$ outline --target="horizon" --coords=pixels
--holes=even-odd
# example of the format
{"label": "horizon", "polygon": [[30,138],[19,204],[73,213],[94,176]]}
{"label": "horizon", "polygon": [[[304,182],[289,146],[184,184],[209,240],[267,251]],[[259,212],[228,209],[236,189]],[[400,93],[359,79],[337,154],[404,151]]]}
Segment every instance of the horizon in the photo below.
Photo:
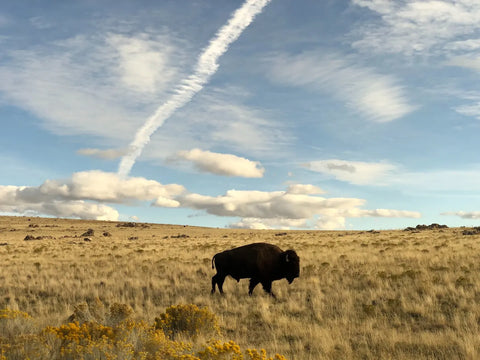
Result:
{"label": "horizon", "polygon": [[183,4],[170,0],[159,3],[108,0],[103,2],[28,4],[8,2],[0,11],[2,57],[0,64],[1,167],[0,176],[0,215],[54,217],[227,228],[294,230],[392,230],[434,223],[455,227],[474,227],[480,218],[480,208],[475,200],[480,194],[480,164],[475,149],[480,128],[480,5],[467,0],[426,2],[419,0],[351,0],[292,3],[286,0],[209,1]]}
{"label": "horizon", "polygon": [[[27,218],[28,222],[32,219],[47,220],[77,221],[84,222],[109,222],[123,224],[131,223],[136,224],[167,226],[172,226],[182,228],[188,227],[212,229],[213,230],[233,230],[256,231],[267,231],[284,232],[307,232],[312,231],[335,232],[356,232],[360,231],[365,233],[377,231],[411,231],[416,230],[420,231],[424,230],[441,229],[445,228],[450,229],[477,228],[477,226],[459,226],[451,227],[445,224],[432,223],[430,224],[418,224],[414,226],[401,228],[369,229],[368,230],[364,229],[289,229],[267,228],[254,229],[250,228],[215,227],[212,227],[200,225],[174,224],[170,223],[146,222],[131,219],[129,220],[106,220],[88,219],[72,218],[48,216],[40,216],[32,215],[34,216],[22,215],[0,215],[0,218]],[[418,229],[418,227],[431,227],[434,226],[440,226],[435,228],[425,229]]]}

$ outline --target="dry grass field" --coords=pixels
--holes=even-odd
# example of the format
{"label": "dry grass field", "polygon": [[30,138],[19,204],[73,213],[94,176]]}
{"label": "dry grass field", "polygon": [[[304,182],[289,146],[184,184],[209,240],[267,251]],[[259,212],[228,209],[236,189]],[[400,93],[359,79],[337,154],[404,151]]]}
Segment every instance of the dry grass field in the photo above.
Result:
{"label": "dry grass field", "polygon": [[[151,324],[172,305],[193,304],[214,314],[221,332],[214,337],[227,343],[231,339],[242,348],[265,349],[269,355],[281,354],[290,359],[480,359],[480,234],[464,235],[462,228],[415,231],[264,231],[201,228],[168,225],[17,217],[0,217],[0,309],[6,309],[0,317],[1,358],[22,358],[11,348],[18,343],[14,336],[34,336],[49,326],[58,329],[70,322],[105,318],[104,311],[115,309],[127,317]],[[249,298],[247,280],[237,282],[228,277],[224,285],[225,295],[210,294],[212,271],[211,258],[216,252],[253,242],[270,242],[285,249],[294,248],[301,259],[301,275],[290,286],[285,279],[272,283],[277,300],[267,296],[259,285]],[[183,337],[195,349],[209,340],[206,331],[199,336]],[[17,315],[7,315],[13,310],[27,313],[32,317],[22,323]],[[202,359],[242,359],[237,357],[205,355]],[[267,359],[260,355],[251,359]]]}

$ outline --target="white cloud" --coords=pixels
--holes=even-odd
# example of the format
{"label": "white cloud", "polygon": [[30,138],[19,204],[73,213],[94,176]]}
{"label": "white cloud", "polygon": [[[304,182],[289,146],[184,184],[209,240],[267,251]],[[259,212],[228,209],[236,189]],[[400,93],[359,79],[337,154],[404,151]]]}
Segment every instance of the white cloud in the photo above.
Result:
{"label": "white cloud", "polygon": [[306,219],[282,219],[248,218],[244,218],[239,221],[232,223],[228,226],[231,228],[256,229],[262,230],[265,229],[283,229],[300,228],[304,228],[308,226]]}
{"label": "white cloud", "polygon": [[[166,96],[168,88],[183,75],[181,71],[193,57],[188,53],[192,49],[171,35],[154,35],[143,32],[136,33],[130,36],[99,32],[94,36],[81,35],[53,43],[37,44],[33,47],[17,50],[5,51],[0,68],[0,100],[33,113],[47,130],[60,135],[91,135],[92,147],[114,147],[131,140],[132,135],[145,119]],[[154,135],[143,159],[163,159],[165,154],[184,149],[186,143],[202,148],[228,144],[230,150],[247,155],[270,154],[280,156],[291,139],[278,122],[270,120],[275,116],[243,104],[247,96],[244,89],[226,87],[221,89],[209,87],[208,91],[196,97],[189,107],[176,114],[175,121],[167,122],[160,133]],[[87,150],[82,154],[111,158],[117,154]]]}
{"label": "white cloud", "polygon": [[143,159],[157,159],[162,155],[184,150],[187,143],[191,148],[199,148],[206,150],[228,147],[229,152],[244,154],[248,157],[265,158],[284,158],[288,153],[293,140],[290,129],[280,122],[273,119],[277,116],[268,110],[259,110],[244,104],[250,100],[248,95],[241,94],[244,90],[240,88],[230,88],[220,89],[210,87],[197,95],[190,104],[175,115],[174,121],[168,121],[163,125],[161,130],[153,135],[149,146],[145,148]]}
{"label": "white cloud", "polygon": [[459,113],[463,115],[475,117],[480,120],[480,101],[472,104],[467,104],[455,107],[455,110]]}
{"label": "white cloud", "polygon": [[316,223],[316,229],[327,230],[341,229],[345,228],[346,217],[340,216],[331,215],[329,216],[320,216]]}
{"label": "white cloud", "polygon": [[326,192],[325,191],[318,187],[310,184],[292,184],[288,186],[287,193],[293,194],[314,195],[319,194],[323,194]]}
{"label": "white cloud", "polygon": [[172,208],[179,207],[180,205],[180,203],[176,200],[170,198],[159,196],[153,203],[152,205],[159,207],[167,207]]}
{"label": "white cloud", "polygon": [[126,150],[120,149],[105,149],[105,150],[93,148],[85,148],[77,150],[77,154],[98,158],[110,160],[113,160],[118,158],[122,156],[126,153]]}
{"label": "white cloud", "polygon": [[427,194],[436,192],[447,193],[453,193],[470,192],[473,194],[480,192],[480,164],[472,164],[468,165],[467,169],[441,169],[407,170],[402,166],[398,166],[385,162],[363,162],[334,159],[312,161],[301,165],[312,171],[318,172],[334,178],[338,180],[358,185],[382,186],[396,188],[404,192],[417,192],[423,194]]}
{"label": "white cloud", "polygon": [[115,70],[125,87],[141,93],[157,93],[163,90],[168,83],[175,77],[175,67],[170,64],[169,60],[172,56],[173,48],[169,45],[168,40],[162,39],[163,41],[153,40],[146,34],[140,34],[135,38],[116,34],[109,34],[105,42],[115,51],[118,56],[118,62]]}
{"label": "white cloud", "polygon": [[[427,55],[451,52],[455,47],[455,43],[460,36],[463,41],[469,41],[468,36],[475,36],[480,28],[480,5],[479,1],[465,0],[448,1],[436,0],[402,0],[396,1],[374,0],[352,0],[353,4],[367,8],[381,16],[381,20],[375,24],[370,23],[355,31],[361,38],[352,44],[357,48],[384,53],[401,53],[405,55],[414,55],[418,54]],[[461,45],[464,51],[467,43]]]}
{"label": "white cloud", "polygon": [[159,197],[169,198],[179,195],[185,191],[183,186],[175,184],[170,184],[164,185],[154,180],[150,180],[140,177],[132,177],[124,179],[120,178],[117,174],[99,171],[86,171],[84,172],[78,172],[73,174],[70,181],[67,184],[57,183],[60,188],[65,187],[67,194],[64,196],[79,199],[88,199],[100,201],[119,202],[125,202],[129,200],[137,200],[144,201],[156,199]]}
{"label": "white cloud", "polygon": [[345,215],[349,217],[375,217],[398,218],[420,218],[421,216],[420,212],[400,210],[384,209],[366,210],[358,209],[354,209],[349,211]]}
{"label": "white cloud", "polygon": [[417,212],[384,209],[368,210],[360,208],[365,204],[365,200],[356,198],[327,198],[319,196],[323,191],[317,187],[309,184],[291,184],[286,191],[246,191],[228,190],[226,194],[215,197],[192,193],[187,193],[183,186],[175,184],[161,184],[156,181],[138,177],[122,178],[117,174],[95,170],[74,173],[67,180],[47,180],[39,186],[0,186],[0,212],[44,214],[63,217],[77,217],[85,219],[117,220],[119,215],[117,210],[105,204],[131,204],[142,201],[150,201],[152,206],[165,207],[179,207],[202,210],[212,215],[241,218],[230,226],[237,227],[260,228],[271,228],[310,227],[316,222],[318,228],[344,227],[346,217],[419,217]]}
{"label": "white cloud", "polygon": [[150,141],[152,135],[168,119],[179,109],[185,106],[209,81],[211,76],[215,74],[219,66],[218,61],[221,56],[228,50],[231,44],[237,40],[244,30],[271,0],[246,0],[239,9],[233,12],[226,24],[221,27],[210,41],[208,45],[199,56],[193,72],[176,85],[168,99],[160,105],[152,115],[146,119],[145,123],[138,129],[129,147],[129,152],[121,160],[118,171],[122,176],[128,175],[137,158],[141,155],[143,149]]}
{"label": "white cloud", "polygon": [[457,51],[468,51],[479,50],[480,48],[480,39],[476,38],[475,39],[461,40],[457,41],[453,41],[446,46],[447,49]]}
{"label": "white cloud", "polygon": [[[17,201],[15,204],[7,204],[0,202],[0,212],[9,213],[25,214],[46,215],[61,217],[69,217],[76,218],[115,221],[119,219],[119,214],[117,210],[104,204],[98,204],[87,202],[80,200],[61,201],[56,200],[55,200],[36,203],[24,202]],[[0,185],[0,199],[4,190]]]}
{"label": "white cloud", "polygon": [[310,52],[295,56],[282,54],[272,59],[268,71],[273,80],[286,84],[296,86],[305,86],[333,95],[344,103],[350,108],[358,112],[368,119],[375,122],[388,122],[402,117],[413,111],[414,107],[409,103],[405,91],[394,76],[381,74],[369,67],[362,67],[347,57],[336,54],[326,56],[316,52]]}
{"label": "white cloud", "polygon": [[180,159],[187,160],[193,163],[198,170],[224,176],[236,176],[248,178],[259,178],[263,177],[264,169],[259,162],[249,160],[245,158],[230,154],[224,154],[205,151],[197,148],[187,151],[185,150],[177,152],[174,156],[171,157],[171,160],[176,160]]}
{"label": "white cloud", "polygon": [[42,120],[44,127],[57,134],[89,134],[115,140],[127,140],[151,110],[152,104],[158,100],[177,72],[177,64],[183,61],[174,45],[175,40],[166,36],[154,36],[144,33],[140,33],[127,37],[111,33],[104,35],[88,36],[78,36],[61,41],[39,45],[21,50],[12,50],[5,53],[0,68],[0,94],[8,103],[30,111]]}
{"label": "white cloud", "polygon": [[447,212],[441,213],[441,215],[450,216],[457,216],[463,219],[471,219],[475,220],[480,219],[480,211],[472,211],[468,212],[462,211],[459,211],[455,212]]}
{"label": "white cloud", "polygon": [[88,219],[109,220],[118,220],[118,211],[102,203],[118,203],[129,204],[135,201],[152,201],[161,206],[175,207],[180,204],[172,199],[185,191],[183,186],[175,184],[163,185],[153,180],[148,180],[144,178],[134,177],[126,179],[120,179],[117,174],[98,171],[86,171],[72,174],[71,178],[63,181],[59,180],[47,180],[39,186],[0,186],[0,211],[4,212],[21,213],[32,212],[43,214],[66,217],[76,217]]}
{"label": "white cloud", "polygon": [[386,180],[387,185],[400,188],[405,191],[417,191],[425,194],[434,192],[438,192],[444,195],[447,193],[462,193],[469,192],[471,197],[480,192],[480,166],[477,164],[470,164],[467,170],[462,169],[450,170],[439,170],[411,171],[397,172]]}
{"label": "white cloud", "polygon": [[[358,208],[365,204],[365,200],[354,198],[326,198],[315,195],[285,191],[264,192],[260,191],[244,191],[230,190],[224,195],[215,197],[196,194],[188,194],[177,197],[181,207],[186,207],[205,211],[210,214],[219,216],[238,217],[243,219],[230,225],[234,227],[271,228],[307,227],[309,223],[317,221],[317,227],[325,229],[344,227],[346,217],[420,217],[418,212],[381,209],[375,210],[364,210]],[[302,185],[304,190],[316,188],[311,185]]]}
{"label": "white cloud", "polygon": [[453,57],[447,61],[446,60],[445,65],[461,67],[480,72],[480,57],[479,59],[480,53],[476,53],[472,56],[459,56]]}
{"label": "white cloud", "polygon": [[389,176],[397,170],[397,166],[384,162],[367,162],[351,161],[335,159],[330,159],[307,162],[304,166],[313,171],[332,176],[338,180],[347,182],[358,185],[378,185],[384,183]]}

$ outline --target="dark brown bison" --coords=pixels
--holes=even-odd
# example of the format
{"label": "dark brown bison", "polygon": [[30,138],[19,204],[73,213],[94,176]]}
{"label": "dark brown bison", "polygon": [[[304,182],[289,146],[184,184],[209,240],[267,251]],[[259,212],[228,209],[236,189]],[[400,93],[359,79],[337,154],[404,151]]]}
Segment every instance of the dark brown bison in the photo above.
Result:
{"label": "dark brown bison", "polygon": [[277,246],[266,243],[255,243],[224,251],[213,256],[212,261],[212,270],[216,265],[217,273],[212,278],[212,288],[211,293],[215,293],[215,285],[218,286],[219,292],[223,294],[223,284],[226,276],[229,275],[237,281],[244,278],[250,278],[249,291],[249,295],[251,295],[256,285],[261,283],[265,291],[275,298],[271,288],[273,281],[286,278],[290,284],[295,278],[299,277],[299,258],[294,250],[283,251]]}

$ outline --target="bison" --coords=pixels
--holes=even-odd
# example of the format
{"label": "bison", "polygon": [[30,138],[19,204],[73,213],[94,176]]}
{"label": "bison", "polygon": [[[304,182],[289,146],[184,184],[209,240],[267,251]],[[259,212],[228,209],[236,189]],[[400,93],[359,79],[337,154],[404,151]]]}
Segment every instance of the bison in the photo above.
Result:
{"label": "bison", "polygon": [[215,286],[217,285],[220,293],[223,294],[223,284],[226,276],[229,275],[237,281],[244,278],[250,278],[249,289],[249,295],[251,295],[256,285],[261,283],[265,291],[273,297],[275,297],[271,289],[273,281],[286,278],[290,284],[295,278],[299,277],[299,266],[300,259],[294,250],[283,251],[278,246],[266,243],[255,243],[220,252],[214,255],[212,259],[212,269],[216,267],[217,273],[212,278],[212,288],[211,293],[215,293]]}

